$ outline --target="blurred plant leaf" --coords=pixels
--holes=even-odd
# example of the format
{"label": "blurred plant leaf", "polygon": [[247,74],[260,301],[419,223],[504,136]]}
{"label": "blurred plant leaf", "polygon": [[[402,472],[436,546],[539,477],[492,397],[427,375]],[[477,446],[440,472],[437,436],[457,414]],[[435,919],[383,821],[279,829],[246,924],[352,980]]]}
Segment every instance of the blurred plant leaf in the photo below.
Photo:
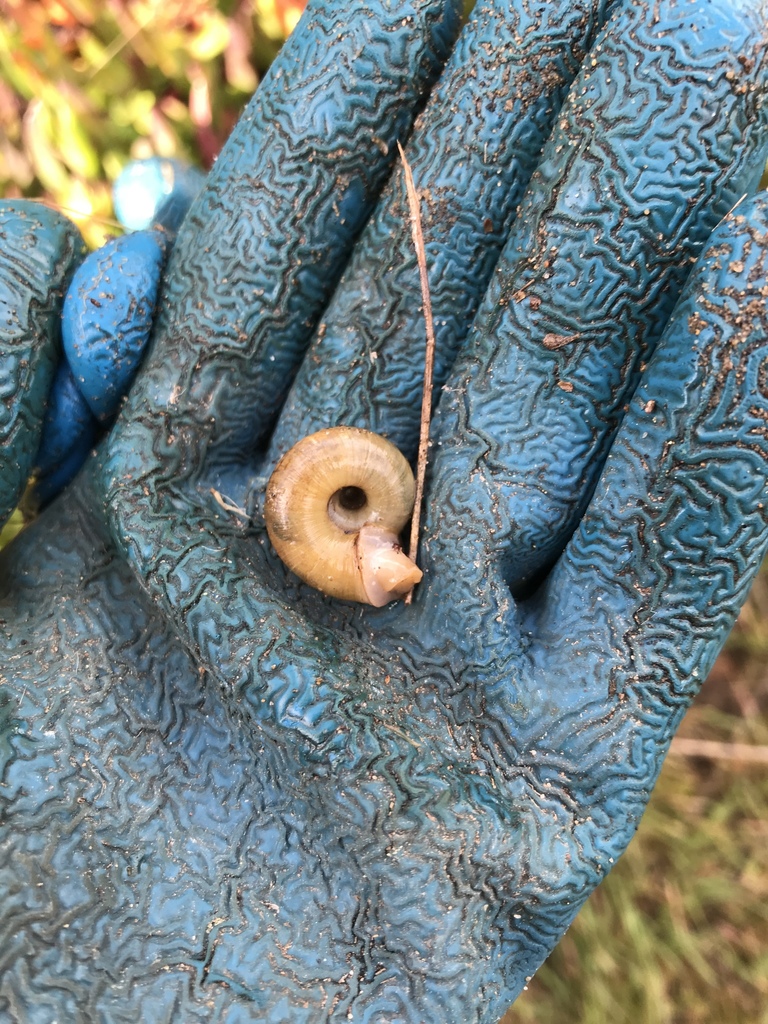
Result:
{"label": "blurred plant leaf", "polygon": [[269,38],[276,40],[283,40],[292,32],[299,20],[306,4],[300,0],[254,0],[254,10],[261,29]]}
{"label": "blurred plant leaf", "polygon": [[205,18],[198,32],[190,37],[187,48],[190,55],[197,61],[211,61],[224,52],[230,40],[230,29],[229,24],[223,16],[212,11]]}
{"label": "blurred plant leaf", "polygon": [[63,161],[72,172],[82,178],[96,178],[100,171],[100,162],[96,149],[91,143],[87,132],[70,106],[64,101],[54,108],[55,117],[52,142],[56,143]]}

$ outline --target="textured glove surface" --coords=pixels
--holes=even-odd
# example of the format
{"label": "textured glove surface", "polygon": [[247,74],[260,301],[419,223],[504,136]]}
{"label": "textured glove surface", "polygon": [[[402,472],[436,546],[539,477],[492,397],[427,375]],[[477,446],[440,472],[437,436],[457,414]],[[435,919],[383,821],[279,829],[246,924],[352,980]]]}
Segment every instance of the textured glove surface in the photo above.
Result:
{"label": "textured glove surface", "polygon": [[[478,4],[474,21],[422,115],[411,145],[429,179],[436,259],[445,263],[445,335],[458,357],[443,361],[420,561],[426,573],[413,604],[374,611],[327,599],[298,583],[274,556],[260,521],[260,493],[275,457],[308,430],[342,421],[390,432],[407,452],[415,447],[414,391],[422,363],[417,285],[397,180],[382,190],[396,146],[451,45],[456,10],[432,0],[361,5],[313,2],[235,132],[179,231],[163,285],[152,351],[113,430],[77,482],[5,551],[0,566],[0,764],[2,772],[0,1015],[28,1024],[111,1022],[495,1022],[541,962],[634,833],[676,726],[724,640],[766,548],[768,199],[746,200],[705,240],[742,191],[755,184],[766,149],[766,37],[757,4],[699,4],[660,2],[552,4],[538,22],[525,3]],[[527,156],[498,168],[511,198],[492,207],[488,261],[471,284],[490,181],[463,165],[454,136],[487,103],[470,152],[493,156],[508,101]],[[515,602],[511,593],[558,559],[535,596]],[[211,497],[212,486],[250,510],[250,521],[227,513]],[[349,363],[340,401],[321,386]],[[469,103],[473,53],[483,70],[475,109]],[[510,73],[489,86],[492,46]],[[440,207],[441,188],[458,206]]]}

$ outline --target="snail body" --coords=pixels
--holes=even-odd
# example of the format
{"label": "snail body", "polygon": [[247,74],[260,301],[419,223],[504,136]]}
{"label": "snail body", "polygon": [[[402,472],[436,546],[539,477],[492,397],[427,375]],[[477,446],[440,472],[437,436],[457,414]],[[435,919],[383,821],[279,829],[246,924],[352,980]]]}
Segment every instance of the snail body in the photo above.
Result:
{"label": "snail body", "polygon": [[279,462],[268,483],[265,504],[265,520],[271,543],[288,568],[306,582],[330,596],[366,603],[379,607],[408,593],[423,574],[401,549],[399,535],[412,513],[415,489],[411,467],[396,447],[378,435],[352,426],[324,429],[301,440]]}

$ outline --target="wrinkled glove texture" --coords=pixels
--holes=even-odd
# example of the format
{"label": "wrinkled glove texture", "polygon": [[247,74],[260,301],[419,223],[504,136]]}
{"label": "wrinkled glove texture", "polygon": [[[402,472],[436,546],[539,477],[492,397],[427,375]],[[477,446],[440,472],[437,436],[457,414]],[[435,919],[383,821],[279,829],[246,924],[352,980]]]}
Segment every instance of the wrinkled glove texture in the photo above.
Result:
{"label": "wrinkled glove texture", "polygon": [[[151,351],[116,423],[74,484],[5,550],[0,565],[0,764],[2,768],[0,1019],[15,1022],[227,1022],[495,1022],[517,995],[634,834],[674,731],[724,641],[766,549],[768,449],[768,197],[753,193],[766,157],[768,60],[764,7],[755,2],[481,0],[451,53],[459,12],[452,0],[311,1],[181,225],[164,274]],[[262,522],[263,485],[280,455],[311,431],[342,422],[383,432],[411,458],[416,450],[423,357],[421,300],[401,176],[392,157],[418,113],[407,151],[420,194],[437,337],[436,402],[416,600],[377,611],[326,598],[296,581],[272,552]],[[13,431],[37,432],[55,365],[54,306],[83,253],[66,225],[4,205],[3,274],[20,296],[3,353],[3,484],[10,509],[27,472]],[[249,515],[228,514],[212,497],[214,487]]]}

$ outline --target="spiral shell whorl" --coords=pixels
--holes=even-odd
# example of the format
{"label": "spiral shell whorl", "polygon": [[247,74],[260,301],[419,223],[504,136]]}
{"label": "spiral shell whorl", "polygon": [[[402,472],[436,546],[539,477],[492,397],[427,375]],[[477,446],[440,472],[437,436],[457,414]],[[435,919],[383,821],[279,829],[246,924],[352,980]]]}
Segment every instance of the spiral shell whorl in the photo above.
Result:
{"label": "spiral shell whorl", "polygon": [[272,544],[289,569],[306,582],[330,596],[381,606],[406,594],[423,574],[399,547],[399,535],[412,513],[415,487],[411,468],[399,450],[379,435],[353,427],[337,427],[320,431],[300,441],[280,460],[267,486],[264,518]]}

